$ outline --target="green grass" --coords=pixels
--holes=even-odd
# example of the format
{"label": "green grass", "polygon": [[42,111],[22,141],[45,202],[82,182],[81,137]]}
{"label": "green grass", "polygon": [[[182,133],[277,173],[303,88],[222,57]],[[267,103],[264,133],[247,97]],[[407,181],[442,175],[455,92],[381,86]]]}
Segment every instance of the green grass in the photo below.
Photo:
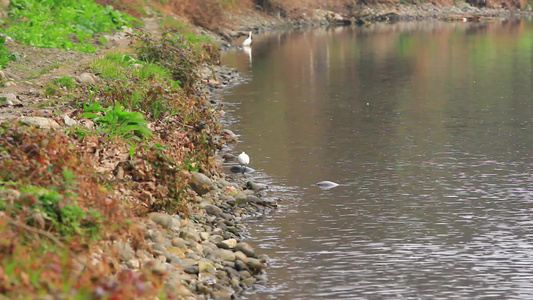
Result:
{"label": "green grass", "polygon": [[86,52],[94,52],[95,48],[91,43],[91,39],[96,33],[107,32],[113,29],[117,29],[124,25],[130,26],[135,19],[127,14],[115,10],[110,6],[104,7],[89,0],[11,0],[8,13],[9,17],[5,33],[15,39],[30,45],[39,47],[68,49]]}
{"label": "green grass", "polygon": [[5,46],[6,37],[2,35],[0,35],[0,70],[4,68],[7,64],[9,61],[13,61],[17,59],[16,58],[15,54],[9,51],[8,50]]}

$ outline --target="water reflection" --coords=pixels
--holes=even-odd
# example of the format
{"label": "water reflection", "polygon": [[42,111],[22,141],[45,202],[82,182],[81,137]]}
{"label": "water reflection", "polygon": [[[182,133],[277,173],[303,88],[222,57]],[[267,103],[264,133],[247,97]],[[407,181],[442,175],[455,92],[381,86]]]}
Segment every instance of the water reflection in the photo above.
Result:
{"label": "water reflection", "polygon": [[[532,114],[533,24],[522,20],[481,23],[403,23],[265,34],[254,37],[254,61],[250,68],[248,57],[235,52],[223,56],[223,61],[250,75],[250,81],[237,87],[224,98],[232,112],[232,128],[241,135],[239,147],[254,157],[254,168],[272,176],[269,180],[293,187],[278,211],[252,223],[252,234],[260,251],[270,256],[269,275],[273,285],[253,295],[249,299],[468,299],[472,298],[517,299],[531,298],[533,291],[533,222],[530,215],[533,203],[533,176],[529,173],[533,163],[530,150],[533,145]],[[325,179],[341,183],[336,189],[322,190],[314,184]]]}

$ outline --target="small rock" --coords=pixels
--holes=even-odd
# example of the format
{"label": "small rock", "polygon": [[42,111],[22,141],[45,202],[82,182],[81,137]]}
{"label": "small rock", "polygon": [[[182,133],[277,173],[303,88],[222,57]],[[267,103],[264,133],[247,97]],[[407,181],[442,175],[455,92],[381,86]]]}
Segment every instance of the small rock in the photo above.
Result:
{"label": "small rock", "polygon": [[198,234],[197,230],[190,226],[186,226],[182,228],[181,227],[179,235],[182,239],[189,240],[196,242],[200,240],[199,234]]}
{"label": "small rock", "polygon": [[247,198],[247,202],[250,203],[254,203],[258,205],[263,205],[265,204],[264,200],[256,196],[252,195],[248,195]]}
{"label": "small rock", "polygon": [[64,114],[60,116],[62,117],[64,121],[67,126],[72,126],[77,125],[77,121],[74,120],[69,117],[68,115]]}
{"label": "small rock", "polygon": [[12,203],[19,199],[19,198],[21,194],[18,190],[11,189],[7,189],[5,190],[1,190],[0,193],[0,200],[7,201],[11,203]]}
{"label": "small rock", "polygon": [[237,206],[246,204],[247,202],[247,196],[244,192],[240,191],[234,196],[234,197],[236,201],[236,203],[235,203]]}
{"label": "small rock", "polygon": [[162,227],[166,229],[170,229],[173,225],[173,220],[172,216],[167,214],[155,212],[149,214],[149,219],[156,223],[157,224],[161,225]]}
{"label": "small rock", "polygon": [[167,273],[167,268],[166,270],[165,264],[157,260],[151,260],[145,265],[147,269],[151,271],[154,274],[159,275],[163,275]]}
{"label": "small rock", "polygon": [[208,193],[210,190],[214,189],[214,185],[211,179],[207,177],[207,176],[201,173],[196,172],[192,172],[192,175],[189,184],[194,191],[201,196]]}
{"label": "small rock", "polygon": [[244,253],[240,251],[237,251],[233,254],[235,254],[237,260],[242,260],[240,261],[246,262],[248,261],[248,257]]}
{"label": "small rock", "polygon": [[246,256],[251,257],[255,257],[255,252],[254,250],[248,243],[244,242],[239,242],[235,247],[235,251],[239,251],[243,252]]}
{"label": "small rock", "polygon": [[3,81],[8,79],[4,72],[0,70],[0,81]]}
{"label": "small rock", "polygon": [[172,246],[167,246],[166,249],[170,254],[174,255],[179,258],[185,258],[186,256],[183,250],[180,248]]}
{"label": "small rock", "polygon": [[42,128],[60,128],[60,125],[55,121],[51,119],[43,117],[24,117],[17,119],[21,122],[25,124],[31,125]]}
{"label": "small rock", "polygon": [[199,272],[209,272],[208,270],[216,269],[214,264],[212,261],[202,260],[198,262],[198,268]]}
{"label": "small rock", "polygon": [[4,93],[0,94],[0,105],[9,105],[22,104],[22,102],[18,100],[17,96],[13,93],[7,93],[3,94]]}
{"label": "small rock", "polygon": [[199,269],[198,266],[189,266],[184,269],[185,274],[186,273],[191,274],[197,274],[199,273]]}
{"label": "small rock", "polygon": [[186,249],[186,245],[185,241],[182,238],[176,237],[171,240],[171,245],[175,247],[177,247],[183,250],[184,249]]}
{"label": "small rock", "polygon": [[215,244],[220,242],[224,240],[225,239],[221,236],[217,234],[212,234],[209,239],[212,243],[216,243]]}
{"label": "small rock", "polygon": [[163,246],[159,244],[155,243],[152,243],[152,251],[157,255],[163,255],[167,253],[167,249]]}
{"label": "small rock", "polygon": [[140,267],[140,261],[137,259],[132,259],[127,262],[126,263],[127,266],[132,269],[139,269]]}
{"label": "small rock", "polygon": [[246,263],[240,260],[236,260],[235,263],[235,269],[238,271],[248,270],[248,266],[247,268]]}
{"label": "small rock", "polygon": [[204,208],[204,209],[208,214],[218,216],[223,213],[222,209],[219,208],[219,207],[212,205],[206,205]]}
{"label": "small rock", "polygon": [[256,193],[260,193],[259,192],[267,189],[269,187],[265,184],[263,184],[252,182],[253,181],[248,181],[246,185],[247,188],[252,190]]}
{"label": "small rock", "polygon": [[200,232],[200,234],[199,235],[201,240],[203,241],[207,241],[209,238],[209,234],[206,232]]}
{"label": "small rock", "polygon": [[96,81],[95,80],[94,75],[93,75],[89,73],[83,73],[78,76],[73,77],[79,82],[83,84],[95,84]]}
{"label": "small rock", "polygon": [[213,251],[210,256],[211,257],[214,259],[222,261],[235,261],[235,255],[232,251],[224,249],[218,249],[214,251]]}
{"label": "small rock", "polygon": [[257,280],[255,278],[251,277],[249,278],[245,278],[247,279],[242,280],[242,284],[248,287],[252,286]]}
{"label": "small rock", "polygon": [[246,266],[255,273],[259,273],[263,268],[265,266],[257,259],[253,258],[249,258],[248,261],[247,263],[246,261]]}
{"label": "small rock", "polygon": [[233,239],[228,239],[221,242],[221,243],[226,244],[229,248],[234,249],[237,244],[237,240],[232,238]]}
{"label": "small rock", "polygon": [[119,241],[114,245],[117,250],[118,253],[121,260],[122,261],[127,261],[131,260],[134,256],[134,252],[132,248],[129,243],[126,243],[122,241]]}

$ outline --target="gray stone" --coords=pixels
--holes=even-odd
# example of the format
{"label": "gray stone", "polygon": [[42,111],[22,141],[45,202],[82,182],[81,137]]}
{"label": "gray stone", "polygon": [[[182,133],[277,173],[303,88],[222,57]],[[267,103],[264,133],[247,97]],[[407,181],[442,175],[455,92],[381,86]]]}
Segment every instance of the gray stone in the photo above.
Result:
{"label": "gray stone", "polygon": [[149,214],[149,219],[156,223],[157,224],[161,225],[163,228],[170,229],[173,225],[173,220],[172,216],[167,214],[155,212]]}
{"label": "gray stone", "polygon": [[154,274],[159,275],[163,275],[167,273],[166,265],[163,263],[157,260],[151,260],[144,266]]}
{"label": "gray stone", "polygon": [[213,243],[215,243],[215,244],[224,240],[225,239],[221,236],[217,234],[214,234],[210,236],[209,240]]}
{"label": "gray stone", "polygon": [[219,207],[212,205],[206,205],[204,208],[204,209],[208,214],[218,216],[223,213],[222,209],[219,208]]}
{"label": "gray stone", "polygon": [[256,193],[260,193],[259,192],[267,189],[269,187],[265,184],[263,184],[252,182],[253,181],[248,181],[246,185],[247,188],[252,190]]}
{"label": "gray stone", "polygon": [[253,276],[252,275],[248,270],[243,270],[239,271],[240,278],[243,279],[249,278]]}
{"label": "gray stone", "polygon": [[61,116],[67,126],[73,126],[78,124],[76,120],[71,119],[68,115],[64,114],[62,115]]}
{"label": "gray stone", "polygon": [[167,249],[163,246],[159,244],[156,243],[152,243],[151,245],[152,247],[152,251],[157,255],[165,255],[167,253]]}
{"label": "gray stone", "polygon": [[255,252],[254,250],[248,243],[244,242],[239,242],[235,247],[235,251],[239,251],[243,252],[246,256],[251,257],[255,257]]}
{"label": "gray stone", "polygon": [[8,78],[3,71],[0,70],[0,81],[3,81],[8,79]]}
{"label": "gray stone", "polygon": [[217,249],[211,253],[209,257],[221,261],[235,261],[235,256],[233,252],[229,250],[223,249]]}
{"label": "gray stone", "polygon": [[191,274],[197,274],[199,273],[199,269],[198,266],[189,266],[184,269],[185,274],[186,273]]}
{"label": "gray stone", "polygon": [[15,202],[14,201],[18,200],[21,194],[18,190],[12,189],[7,189],[5,190],[0,190],[0,200],[7,201],[11,203]]}
{"label": "gray stone", "polygon": [[126,243],[122,241],[118,241],[115,245],[115,249],[116,248],[118,253],[121,260],[121,261],[125,262],[131,260],[134,256],[134,252],[132,248],[129,243]]}
{"label": "gray stone", "polygon": [[256,274],[257,273],[263,269],[264,265],[257,259],[253,258],[249,258],[247,262],[246,261],[246,266],[252,271]]}
{"label": "gray stone", "polygon": [[95,76],[89,73],[83,73],[78,76],[73,77],[79,82],[83,84],[95,84]]}
{"label": "gray stone", "polygon": [[201,173],[196,172],[192,172],[192,175],[189,184],[194,191],[198,194],[200,195],[204,195],[206,194],[213,189],[214,189],[214,185],[211,179],[209,178],[205,175]]}
{"label": "gray stone", "polygon": [[240,261],[246,262],[248,261],[248,257],[241,251],[237,251],[233,253],[235,254],[237,260],[242,260]]}
{"label": "gray stone", "polygon": [[42,117],[24,117],[17,119],[21,122],[28,125],[31,125],[42,128],[60,128],[60,125],[55,121],[51,119]]}
{"label": "gray stone", "polygon": [[249,203],[253,203],[259,205],[264,205],[264,200],[258,197],[253,195],[249,195],[248,197],[247,195],[247,202]]}
{"label": "gray stone", "polygon": [[190,226],[186,226],[182,228],[181,227],[179,235],[182,239],[189,240],[196,242],[200,240],[199,234],[198,234],[197,230]]}
{"label": "gray stone", "polygon": [[204,260],[200,260],[198,263],[198,268],[199,272],[210,272],[214,269],[216,270],[214,263],[212,261]]}
{"label": "gray stone", "polygon": [[237,243],[237,240],[232,238],[233,239],[228,239],[221,242],[222,243],[226,245],[227,245],[227,247],[232,249],[236,247]]}
{"label": "gray stone", "polygon": [[235,263],[235,269],[238,271],[248,270],[248,266],[247,268],[246,263],[240,260],[236,260]]}
{"label": "gray stone", "polygon": [[183,250],[184,249],[186,249],[186,245],[185,241],[182,238],[176,237],[171,240],[171,245],[175,247],[177,247]]}
{"label": "gray stone", "polygon": [[252,278],[247,278],[241,281],[241,283],[247,287],[249,287],[253,285],[257,280],[255,278],[251,277]]}
{"label": "gray stone", "polygon": [[3,94],[4,93],[0,94],[0,105],[3,106],[9,106],[13,105],[22,104],[22,103],[17,97],[14,93],[7,93]]}
{"label": "gray stone", "polygon": [[238,193],[234,195],[234,197],[236,201],[236,203],[234,204],[238,205],[236,206],[243,205],[247,204],[247,196],[244,192],[240,191]]}

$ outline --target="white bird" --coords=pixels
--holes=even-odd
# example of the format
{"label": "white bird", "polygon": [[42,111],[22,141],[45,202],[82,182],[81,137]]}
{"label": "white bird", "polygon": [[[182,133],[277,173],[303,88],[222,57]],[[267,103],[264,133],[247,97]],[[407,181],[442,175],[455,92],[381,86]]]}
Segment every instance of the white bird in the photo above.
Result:
{"label": "white bird", "polygon": [[248,155],[243,151],[242,153],[238,155],[237,160],[242,167],[242,171],[243,175],[246,169],[246,166],[244,165],[248,165],[250,161],[250,159]]}
{"label": "white bird", "polygon": [[242,45],[245,46],[250,46],[252,43],[252,31],[249,32],[249,37],[245,40],[244,41]]}

